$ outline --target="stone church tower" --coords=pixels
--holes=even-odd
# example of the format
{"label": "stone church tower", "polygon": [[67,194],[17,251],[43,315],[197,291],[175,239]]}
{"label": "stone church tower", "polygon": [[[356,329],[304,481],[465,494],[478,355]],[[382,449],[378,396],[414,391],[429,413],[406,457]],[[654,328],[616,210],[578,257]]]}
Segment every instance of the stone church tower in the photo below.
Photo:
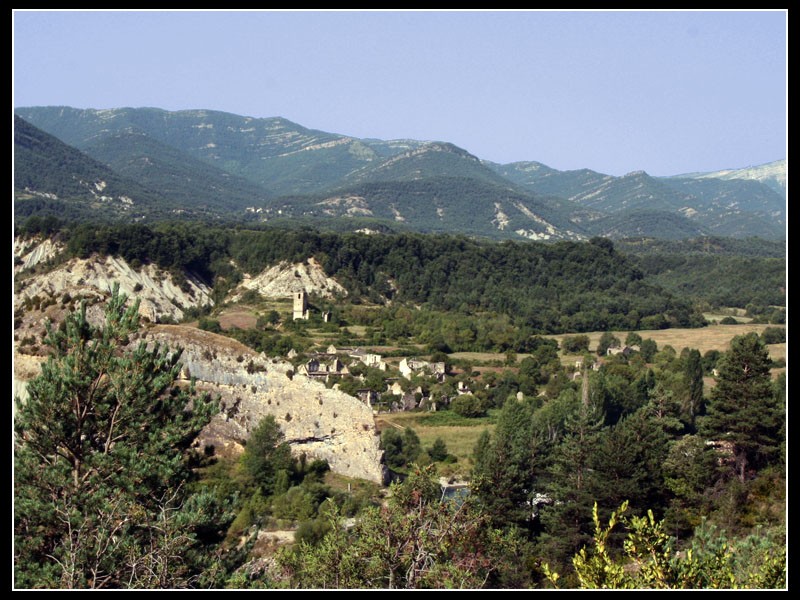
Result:
{"label": "stone church tower", "polygon": [[293,320],[303,319],[304,320],[308,320],[309,316],[308,305],[308,300],[307,293],[304,291],[294,293],[293,298]]}

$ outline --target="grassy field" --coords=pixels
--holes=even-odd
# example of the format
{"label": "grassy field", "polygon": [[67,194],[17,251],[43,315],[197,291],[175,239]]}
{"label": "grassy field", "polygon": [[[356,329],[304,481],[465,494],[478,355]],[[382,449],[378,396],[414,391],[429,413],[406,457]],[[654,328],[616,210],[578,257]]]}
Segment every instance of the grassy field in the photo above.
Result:
{"label": "grassy field", "polygon": [[245,329],[255,327],[258,316],[265,315],[273,310],[277,311],[283,318],[291,317],[292,309],[292,303],[291,299],[264,299],[253,305],[242,303],[238,303],[222,307],[219,312],[214,318],[218,319],[222,328],[227,329],[234,327]]}
{"label": "grassy field", "polygon": [[[702,353],[713,349],[723,351],[727,350],[731,339],[738,335],[743,335],[754,331],[760,334],[771,325],[746,323],[737,325],[711,325],[703,328],[687,329],[644,330],[636,332],[644,339],[650,338],[654,340],[660,349],[667,345],[671,345],[678,353],[685,347],[698,349]],[[603,332],[594,332],[586,334],[590,337],[590,351],[595,351],[600,338]],[[624,331],[615,331],[614,333],[623,343],[628,332]],[[560,344],[565,335],[574,335],[572,334],[545,336],[558,340]]]}
{"label": "grassy field", "polygon": [[[644,339],[653,339],[661,350],[666,344],[671,346],[679,353],[685,347],[697,349],[703,354],[709,350],[726,351],[733,337],[754,331],[760,334],[771,325],[763,324],[742,323],[738,325],[711,325],[703,328],[687,329],[644,330],[636,332]],[[467,360],[477,364],[498,361],[505,363],[506,357],[503,353],[469,352],[459,352],[449,355],[455,359]],[[775,360],[786,357],[786,344],[768,345],[770,357]],[[586,333],[590,340],[589,351],[595,352],[600,338],[603,332]],[[564,337],[577,334],[559,334],[544,336],[558,341],[560,345]],[[614,335],[624,342],[629,331],[613,331]],[[574,361],[575,357],[569,355],[564,357],[564,364]],[[521,360],[528,355],[518,353],[517,360]]]}
{"label": "grassy field", "polygon": [[[710,322],[718,322],[726,317],[731,316],[736,319],[740,323],[750,323],[753,319],[750,317],[746,317],[739,313],[733,312],[735,309],[729,314],[723,313],[702,313],[705,319]],[[741,314],[745,311],[741,310]]]}
{"label": "grassy field", "polygon": [[257,318],[253,311],[245,308],[235,308],[237,309],[226,310],[220,313],[218,320],[222,329],[227,330],[232,328],[249,329],[256,326]]}
{"label": "grassy field", "polygon": [[424,448],[431,447],[437,438],[442,438],[446,445],[449,453],[457,457],[459,461],[453,465],[448,465],[448,474],[458,474],[466,477],[473,467],[472,456],[473,450],[478,439],[482,432],[487,428],[490,432],[495,428],[491,418],[465,419],[446,411],[434,413],[389,413],[377,415],[375,421],[379,431],[389,427],[396,427],[400,429],[411,427],[417,433]]}

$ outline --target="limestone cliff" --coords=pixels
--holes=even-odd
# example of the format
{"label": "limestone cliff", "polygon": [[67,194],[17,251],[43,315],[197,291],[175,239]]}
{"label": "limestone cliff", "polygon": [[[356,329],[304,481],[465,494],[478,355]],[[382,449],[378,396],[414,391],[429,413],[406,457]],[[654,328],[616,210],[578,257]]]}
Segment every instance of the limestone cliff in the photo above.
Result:
{"label": "limestone cliff", "polygon": [[228,455],[240,453],[252,429],[267,415],[273,415],[295,454],[328,461],[332,471],[352,477],[383,483],[384,473],[379,438],[371,408],[355,398],[337,390],[328,389],[321,383],[299,375],[294,376],[292,364],[276,359],[266,358],[234,340],[185,326],[160,325],[149,329],[145,338],[148,342],[183,348],[184,377],[195,378],[197,390],[221,397],[221,411],[203,431],[198,440],[198,447],[214,446],[215,452]]}
{"label": "limestone cliff", "polygon": [[14,255],[19,258],[19,263],[14,267],[15,274],[23,270],[31,268],[54,257],[58,254],[63,251],[63,245],[48,238],[44,239],[38,238],[23,240],[17,237],[14,241]]}

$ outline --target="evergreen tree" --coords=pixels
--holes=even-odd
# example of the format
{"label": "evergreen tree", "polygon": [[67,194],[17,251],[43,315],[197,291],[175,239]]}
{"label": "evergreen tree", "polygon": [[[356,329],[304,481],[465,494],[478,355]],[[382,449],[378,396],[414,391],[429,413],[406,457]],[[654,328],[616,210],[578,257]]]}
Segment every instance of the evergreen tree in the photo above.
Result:
{"label": "evergreen tree", "polygon": [[203,501],[189,496],[187,483],[194,478],[189,463],[191,443],[216,410],[216,403],[194,394],[192,386],[177,386],[180,354],[158,345],[149,350],[143,341],[133,349],[126,347],[138,326],[138,302],[125,309],[126,297],[115,288],[105,310],[105,324],[97,328],[87,321],[85,305],[65,318],[63,328],[47,327],[46,342],[52,352],[40,375],[29,383],[27,400],[16,399],[14,476],[15,492],[15,581],[17,587],[44,588],[180,587],[197,585],[201,567],[192,560]]}
{"label": "evergreen tree", "polygon": [[531,409],[527,403],[509,399],[505,404],[498,418],[497,424],[490,442],[487,432],[483,433],[476,444],[475,463],[472,480],[472,487],[486,509],[498,524],[515,523],[525,525],[530,525],[531,513],[529,504],[533,491],[538,444],[533,435]]}
{"label": "evergreen tree", "polygon": [[776,399],[770,376],[770,361],[766,348],[755,332],[741,336],[737,336],[732,340],[730,349],[719,362],[717,384],[712,390],[706,416],[703,420],[701,431],[712,440],[731,443],[736,469],[740,481],[745,482],[748,469],[763,467],[779,455],[781,443],[780,434],[784,414]]}
{"label": "evergreen tree", "polygon": [[434,442],[432,446],[428,451],[431,460],[438,462],[444,461],[448,455],[448,450],[446,444],[443,439],[439,436]]}
{"label": "evergreen tree", "polygon": [[688,387],[688,394],[683,408],[684,420],[688,424],[690,431],[695,431],[696,425],[696,417],[705,414],[705,405],[703,387],[703,370],[702,359],[699,351],[695,349],[691,349],[686,358],[686,362],[684,370],[684,374]]}
{"label": "evergreen tree", "polygon": [[565,435],[549,455],[550,463],[547,472],[549,477],[543,491],[551,502],[541,510],[541,523],[544,530],[542,537],[542,546],[546,555],[561,563],[591,538],[591,511],[598,484],[597,480],[598,474],[594,466],[596,455],[601,444],[604,416],[598,408],[597,400],[590,391],[588,374],[584,372],[584,382],[579,410],[565,422]]}
{"label": "evergreen tree", "polygon": [[266,496],[272,495],[276,490],[277,484],[288,479],[288,475],[292,465],[291,451],[288,444],[283,441],[283,435],[273,415],[266,415],[251,433],[241,458],[244,469]]}
{"label": "evergreen tree", "polygon": [[595,474],[593,481],[597,501],[602,506],[607,508],[628,500],[637,511],[645,507],[661,507],[664,503],[664,479],[662,471],[662,465],[667,455],[669,439],[661,424],[650,416],[648,409],[644,408],[626,417],[600,438],[592,463]]}
{"label": "evergreen tree", "polygon": [[688,535],[700,522],[702,516],[711,513],[712,494],[708,493],[719,477],[718,453],[698,435],[686,435],[672,444],[663,463],[664,483],[673,496],[665,515],[665,520],[674,534]]}

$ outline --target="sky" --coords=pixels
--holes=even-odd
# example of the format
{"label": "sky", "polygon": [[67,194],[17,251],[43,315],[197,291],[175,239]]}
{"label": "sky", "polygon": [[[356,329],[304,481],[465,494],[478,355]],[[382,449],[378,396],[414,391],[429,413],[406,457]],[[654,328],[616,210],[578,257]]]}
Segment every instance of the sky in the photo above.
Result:
{"label": "sky", "polygon": [[745,167],[787,158],[787,55],[788,13],[784,11],[214,11],[15,11],[13,15],[13,106],[69,106],[79,108],[156,107],[168,110],[213,109],[253,117],[283,117],[309,128],[362,138],[434,140],[452,142],[482,159],[500,163],[535,160],[560,170],[587,168],[615,176],[642,169],[655,177]]}

